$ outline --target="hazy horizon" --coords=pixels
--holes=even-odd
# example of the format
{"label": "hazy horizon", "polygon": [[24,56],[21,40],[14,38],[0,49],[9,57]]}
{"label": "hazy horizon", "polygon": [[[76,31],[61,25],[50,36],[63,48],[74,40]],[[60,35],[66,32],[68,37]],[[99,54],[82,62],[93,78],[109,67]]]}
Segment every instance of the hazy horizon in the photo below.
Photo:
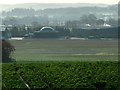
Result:
{"label": "hazy horizon", "polygon": [[96,0],[98,1],[92,0],[85,0],[87,1],[83,0],[64,0],[66,1],[62,0],[58,1],[54,0],[48,0],[50,1],[44,0],[45,1],[41,0],[33,0],[35,1],[31,0],[0,0],[0,4],[12,5],[17,4],[23,4],[32,3],[30,4],[35,3],[44,3],[42,4],[46,3],[44,4],[49,3],[84,3],[97,4],[118,4],[119,0],[106,0],[108,1],[104,0]]}

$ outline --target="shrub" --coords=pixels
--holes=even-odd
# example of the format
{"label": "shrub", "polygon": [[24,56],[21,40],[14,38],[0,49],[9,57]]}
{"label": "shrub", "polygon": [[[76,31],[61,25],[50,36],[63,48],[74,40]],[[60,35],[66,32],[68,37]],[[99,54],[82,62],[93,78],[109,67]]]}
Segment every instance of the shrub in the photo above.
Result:
{"label": "shrub", "polygon": [[15,49],[13,45],[11,45],[11,43],[6,40],[2,40],[2,62],[9,62],[13,61],[12,56],[11,58],[11,54],[14,50],[15,52]]}

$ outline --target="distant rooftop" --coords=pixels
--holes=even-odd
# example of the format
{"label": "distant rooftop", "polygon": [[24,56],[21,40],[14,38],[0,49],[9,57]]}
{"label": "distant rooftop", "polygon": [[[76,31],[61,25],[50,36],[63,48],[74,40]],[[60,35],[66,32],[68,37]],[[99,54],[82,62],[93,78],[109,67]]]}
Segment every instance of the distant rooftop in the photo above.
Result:
{"label": "distant rooftop", "polygon": [[55,30],[51,27],[44,27],[40,29],[40,32],[58,32]]}

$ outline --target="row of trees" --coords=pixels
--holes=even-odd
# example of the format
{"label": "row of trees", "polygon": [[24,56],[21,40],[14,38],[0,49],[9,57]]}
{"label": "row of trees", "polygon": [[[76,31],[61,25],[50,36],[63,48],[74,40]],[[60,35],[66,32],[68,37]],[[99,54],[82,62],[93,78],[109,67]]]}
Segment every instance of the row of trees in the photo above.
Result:
{"label": "row of trees", "polygon": [[[61,37],[62,36],[69,36],[82,37],[86,37],[86,38],[90,36],[95,36],[97,35],[101,37],[106,37],[107,35],[111,37],[112,39],[112,37],[116,38],[117,36],[117,31],[118,33],[117,29],[118,27],[111,28],[113,27],[107,28],[95,29],[91,29],[87,30],[89,29],[75,28],[67,28],[63,26],[53,26],[53,28],[57,31],[58,31],[57,35]],[[12,37],[28,37],[32,35],[32,36],[37,34],[35,34],[36,30],[38,33],[43,26],[39,26],[33,27],[29,26],[31,27],[21,26],[22,27],[18,26],[20,27],[17,26],[13,26],[15,27],[11,28],[9,32],[11,33]],[[48,35],[49,37],[49,34]]]}
{"label": "row of trees", "polygon": [[49,23],[48,18],[49,17],[43,16],[36,17],[34,16],[28,16],[26,17],[19,18],[17,17],[7,17],[2,20],[2,24],[7,25],[21,25],[26,24],[27,25],[31,25],[35,22],[36,22],[40,24],[47,25]]}
{"label": "row of trees", "polygon": [[54,20],[49,20],[48,17],[43,16],[41,17],[33,17],[35,16],[31,17],[18,18],[12,17],[8,17],[2,20],[2,24],[5,25],[14,25],[12,26],[19,25],[24,25],[22,24],[35,26],[38,25],[43,25],[43,26],[47,25],[51,25],[52,22],[52,26],[57,26],[55,25],[60,26],[71,27],[69,28],[74,27],[78,27],[78,26],[82,27],[86,24],[88,24],[92,26],[100,25],[104,25],[105,23],[110,25],[113,26],[117,26],[117,22],[119,21],[113,18],[109,18],[105,20],[106,19],[100,19],[95,16],[96,15],[90,14],[88,15],[83,15],[80,19],[76,20],[61,21],[56,20],[52,21]]}
{"label": "row of trees", "polygon": [[101,26],[101,27],[105,24],[107,24],[111,26],[112,27],[117,27],[118,23],[118,20],[116,20],[112,18],[110,18],[106,20],[97,18],[95,15],[91,14],[87,15],[83,15],[80,20],[67,21],[65,24],[65,27],[66,25],[69,29],[69,27],[74,28],[79,27],[77,26],[81,26],[78,28],[82,27],[81,28],[85,25],[88,24],[90,26]]}

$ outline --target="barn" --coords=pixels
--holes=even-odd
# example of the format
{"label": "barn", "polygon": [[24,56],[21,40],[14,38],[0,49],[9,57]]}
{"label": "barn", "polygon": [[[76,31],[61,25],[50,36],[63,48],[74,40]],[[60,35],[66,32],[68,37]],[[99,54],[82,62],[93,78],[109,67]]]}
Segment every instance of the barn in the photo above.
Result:
{"label": "barn", "polygon": [[37,38],[57,38],[58,36],[58,31],[57,31],[51,27],[42,27],[39,31],[35,31],[34,33],[34,37]]}

